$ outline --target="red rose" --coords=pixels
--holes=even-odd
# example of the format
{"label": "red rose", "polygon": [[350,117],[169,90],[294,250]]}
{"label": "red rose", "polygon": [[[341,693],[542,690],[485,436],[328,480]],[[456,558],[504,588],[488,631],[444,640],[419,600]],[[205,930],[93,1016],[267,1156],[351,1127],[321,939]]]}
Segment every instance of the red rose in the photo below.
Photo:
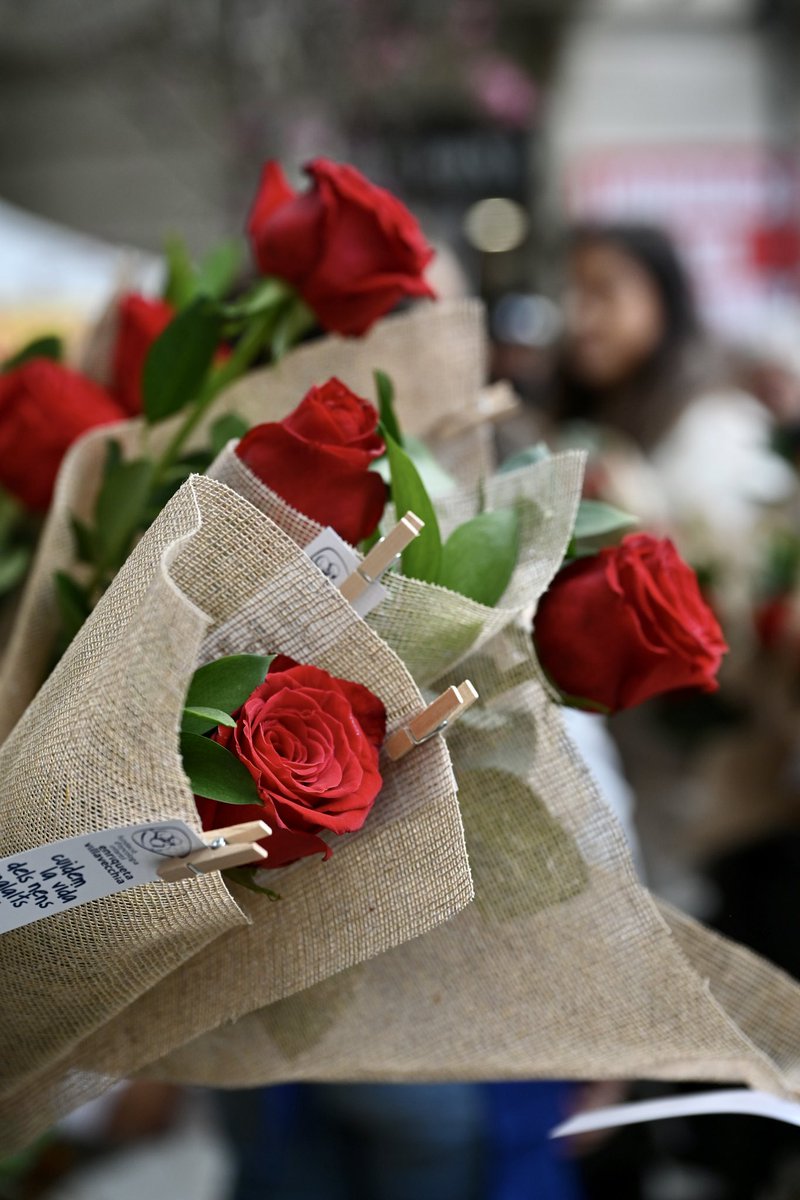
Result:
{"label": "red rose", "polygon": [[380,521],[386,501],[386,487],[380,476],[369,469],[370,463],[384,452],[385,446],[377,431],[378,413],[369,402],[357,396],[334,377],[321,387],[313,387],[294,411],[281,422],[264,424],[254,427],[239,442],[236,453],[257,477],[297,510],[323,525],[332,526],[348,543],[355,544],[372,533]]}
{"label": "red rose", "polygon": [[[263,806],[236,806],[236,822],[264,819],[274,832],[263,843],[269,854],[267,866],[275,868],[319,852],[327,859],[333,851],[318,835],[326,829],[339,835],[361,829],[383,784],[378,768],[378,753],[385,736],[386,716],[382,702],[364,686],[333,676],[314,666],[300,665],[281,655],[275,659],[264,682],[235,714],[236,728],[220,727],[213,736],[243,762],[256,782]],[[230,823],[231,806],[200,798],[196,800],[204,829],[221,828]]]}
{"label": "red rose", "polygon": [[680,557],[672,542],[645,534],[636,534],[625,537],[620,545],[578,560],[560,572],[541,601],[534,621],[534,639],[542,665],[565,696],[583,699],[612,712],[634,706],[656,695],[680,688],[695,687],[707,692],[717,690],[716,676],[727,648],[719,624],[701,594],[695,574]]}
{"label": "red rose", "polygon": [[104,390],[92,381],[52,360],[37,357],[0,376],[0,484],[31,510],[44,510],[49,506],[56,477],[64,455],[71,444],[93,427],[123,420],[126,414]]}
{"label": "red rose", "polygon": [[313,180],[310,190],[299,195],[290,188],[278,162],[267,162],[248,222],[248,232],[259,267],[264,274],[278,276],[295,287],[326,330],[352,336],[362,334],[406,296],[436,296],[422,275],[433,254],[415,219],[393,194],[370,183],[354,168],[317,158],[305,169]]}
{"label": "red rose", "polygon": [[112,364],[112,387],[115,395],[128,415],[135,416],[142,412],[142,378],[144,366],[150,347],[174,317],[175,311],[171,305],[161,300],[148,298],[131,292],[121,298],[118,307],[118,325]]}

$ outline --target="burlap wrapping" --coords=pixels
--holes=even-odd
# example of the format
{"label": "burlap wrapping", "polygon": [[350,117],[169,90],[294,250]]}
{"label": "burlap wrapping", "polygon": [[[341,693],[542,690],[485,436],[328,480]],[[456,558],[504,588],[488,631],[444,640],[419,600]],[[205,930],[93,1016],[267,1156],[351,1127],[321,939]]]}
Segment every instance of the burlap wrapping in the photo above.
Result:
{"label": "burlap wrapping", "polygon": [[[7,999],[0,1021],[0,1128],[8,1144],[19,1144],[66,1108],[187,1039],[187,1031],[199,1033],[309,985],[432,927],[469,903],[472,891],[452,773],[443,740],[439,737],[399,763],[384,763],[384,786],[364,831],[338,840],[332,861],[308,860],[269,874],[283,898],[279,904],[210,876],[179,884],[138,888],[64,912],[3,936],[0,984]],[[422,707],[421,695],[397,657],[361,620],[295,544],[244,500],[209,479],[194,477],[164,510],[0,751],[3,788],[0,854],[105,827],[176,817],[198,826],[192,796],[180,764],[176,735],[186,688],[196,664],[222,653],[278,650],[367,685],[386,702],[391,728]],[[128,1016],[144,993],[152,997],[144,1020]],[[71,459],[69,471],[79,471],[89,445]],[[258,613],[249,615],[248,602],[259,593]]]}
{"label": "burlap wrapping", "polygon": [[[495,612],[415,580],[393,580],[390,600],[369,618],[406,661],[419,661],[419,637],[435,627],[440,645],[427,644],[427,681],[438,689],[469,676],[482,699],[449,733],[476,892],[475,902],[455,918],[421,938],[195,1040],[149,1070],[163,1079],[240,1087],[283,1080],[436,1080],[549,1077],[604,1078],[640,1077],[744,1082],[783,1094],[800,1091],[800,988],[769,964],[656,902],[637,880],[621,828],[602,801],[563,729],[560,714],[540,676],[526,625],[507,618],[514,605],[536,600],[562,559],[579,490],[575,457],[567,454],[505,477],[485,490],[486,507],[524,497],[540,517],[525,533],[518,574]],[[297,536],[293,513],[249,476],[249,493]],[[444,523],[473,514],[478,492],[464,491],[452,501]],[[482,624],[464,657],[456,632]],[[217,464],[227,476],[243,478],[240,466],[228,459]]]}
{"label": "burlap wrapping", "polygon": [[[309,387],[337,374],[354,390],[374,398],[374,369],[384,369],[395,381],[397,410],[405,430],[427,437],[458,415],[461,420],[460,432],[439,444],[443,460],[456,477],[469,481],[491,467],[491,437],[489,429],[463,420],[465,414],[479,413],[487,363],[483,310],[477,301],[426,304],[380,322],[362,339],[324,338],[301,346],[274,366],[249,374],[219,397],[207,420],[197,429],[189,448],[205,443],[209,424],[223,413],[236,412],[252,423],[281,419],[297,405]],[[157,455],[175,430],[175,421],[165,422],[146,434],[138,420],[91,432],[66,460],[0,670],[0,740],[6,736],[39,687],[50,661],[57,618],[52,580],[54,571],[74,567],[74,551],[69,514],[89,518],[102,469],[103,448],[109,436],[115,436],[130,455],[141,451],[143,443]],[[97,336],[93,359],[102,360],[110,344],[106,327]],[[102,361],[97,361],[94,368],[102,376]]]}

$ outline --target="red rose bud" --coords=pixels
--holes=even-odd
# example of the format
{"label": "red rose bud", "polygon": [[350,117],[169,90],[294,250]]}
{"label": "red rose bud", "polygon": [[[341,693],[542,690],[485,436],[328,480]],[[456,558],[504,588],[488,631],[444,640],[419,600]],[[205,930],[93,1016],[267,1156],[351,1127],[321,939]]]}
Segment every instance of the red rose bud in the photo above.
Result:
{"label": "red rose bud", "polygon": [[696,576],[679,555],[671,541],[644,534],[626,536],[620,545],[574,562],[560,572],[540,602],[534,623],[534,640],[541,664],[563,694],[611,711],[633,707],[654,696],[679,688],[718,689],[716,677],[727,648],[718,621],[702,596]]}
{"label": "red rose bud", "polygon": [[[266,866],[274,868],[320,852],[327,860],[333,851],[318,835],[326,830],[338,835],[355,831],[363,826],[383,783],[378,767],[379,749],[385,737],[386,715],[382,702],[365,687],[279,655],[274,661],[264,683],[256,689],[236,714],[236,728],[219,727],[213,737],[242,761],[256,782],[262,805],[236,806],[236,822],[264,819],[274,832],[262,842],[269,854]],[[224,828],[231,820],[231,806],[198,797],[196,801],[204,829]]]}
{"label": "red rose bud", "polygon": [[44,510],[49,506],[58,470],[69,446],[86,432],[97,426],[123,420],[126,414],[102,388],[87,378],[49,359],[37,357],[0,376],[0,485],[32,510]]}
{"label": "red rose bud", "polygon": [[386,487],[380,476],[369,468],[372,461],[384,453],[385,444],[377,432],[378,414],[373,405],[352,392],[335,377],[321,387],[312,387],[296,410],[280,422],[262,424],[253,428],[239,442],[236,453],[256,476],[294,508],[323,525],[332,526],[348,543],[355,544],[372,533],[380,521],[386,502]]}
{"label": "red rose bud", "polygon": [[112,389],[120,404],[131,417],[142,412],[142,376],[147,355],[153,343],[174,317],[175,311],[171,305],[161,300],[148,298],[131,292],[121,298],[118,307],[118,325],[112,365]]}
{"label": "red rose bud", "polygon": [[258,266],[264,274],[277,276],[294,286],[326,330],[350,336],[360,335],[405,297],[436,296],[422,275],[433,254],[414,217],[391,193],[374,185],[352,167],[317,158],[305,168],[313,181],[309,191],[297,195],[289,185],[278,162],[268,162],[263,171],[260,187],[248,221],[248,232]]}

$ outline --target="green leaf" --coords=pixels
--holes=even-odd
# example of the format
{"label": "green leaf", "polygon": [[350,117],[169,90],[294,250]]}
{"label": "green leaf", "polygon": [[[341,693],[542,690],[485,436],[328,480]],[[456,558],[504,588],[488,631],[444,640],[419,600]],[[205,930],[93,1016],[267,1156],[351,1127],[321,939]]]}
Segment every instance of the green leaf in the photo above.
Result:
{"label": "green leaf", "polygon": [[281,306],[295,294],[288,284],[276,278],[268,277],[258,281],[251,290],[235,302],[224,306],[223,313],[226,318],[237,319],[247,318],[265,313],[269,310]]}
{"label": "green leaf", "polygon": [[435,510],[417,469],[409,456],[382,425],[382,434],[386,443],[391,480],[392,497],[398,519],[410,510],[424,522],[424,528],[405,550],[402,557],[402,570],[405,575],[429,582],[439,582],[442,554],[441,536]]}
{"label": "green leaf", "polygon": [[430,496],[434,497],[445,495],[457,487],[456,481],[448,474],[437,460],[427,445],[421,440],[410,435],[406,435],[404,445],[405,450],[414,463]]}
{"label": "green leaf", "polygon": [[229,714],[238,709],[258,686],[263,683],[275,656],[265,656],[250,654],[239,654],[220,658],[199,668],[195,673],[189,687],[185,703],[187,708],[211,708],[224,711]]}
{"label": "green leaf", "polygon": [[243,244],[237,240],[228,240],[214,247],[201,261],[197,274],[195,292],[216,299],[221,299],[233,284],[240,270],[243,259]]}
{"label": "green leaf", "polygon": [[156,423],[174,414],[196,399],[209,372],[220,339],[221,319],[217,306],[205,297],[199,297],[175,317],[152,345],[146,359],[143,374],[144,413],[148,422]]}
{"label": "green leaf", "polygon": [[66,573],[59,571],[54,574],[54,585],[63,634],[67,642],[71,641],[80,629],[91,612],[91,603],[86,591],[82,588]]}
{"label": "green leaf", "polygon": [[394,409],[394,386],[391,377],[380,369],[374,371],[374,377],[377,391],[380,420],[383,427],[399,446],[403,448],[405,444]]}
{"label": "green leaf", "polygon": [[574,541],[602,538],[636,526],[638,523],[635,517],[604,502],[582,499],[579,505],[573,535]]}
{"label": "green leaf", "polygon": [[193,733],[181,733],[180,746],[184,770],[196,795],[228,804],[261,804],[255,781],[245,766],[238,758],[219,743]]}
{"label": "green leaf", "polygon": [[94,531],[78,518],[71,516],[70,521],[78,561],[91,564],[95,561],[96,549]]}
{"label": "green leaf", "polygon": [[280,901],[283,897],[273,890],[256,883],[254,877],[256,871],[264,868],[243,866],[244,867],[228,868],[222,871],[222,875],[227,879],[255,893],[267,896],[271,901]]}
{"label": "green leaf", "polygon": [[26,546],[16,546],[0,551],[0,595],[5,595],[16,587],[24,578],[32,557],[32,549]]}
{"label": "green leaf", "polygon": [[19,525],[24,516],[24,510],[21,503],[0,488],[0,543],[7,541]]}
{"label": "green leaf", "polygon": [[3,362],[2,367],[3,372],[11,370],[30,360],[37,358],[45,358],[60,362],[63,358],[63,340],[55,335],[46,335],[33,340]]}
{"label": "green leaf", "polygon": [[177,236],[168,237],[165,243],[165,254],[167,262],[167,274],[163,294],[164,300],[178,310],[186,307],[197,294],[197,275],[183,239]]}
{"label": "green leaf", "polygon": [[184,709],[181,727],[182,731],[202,735],[219,726],[235,728],[236,722],[229,714],[221,710],[210,707],[195,706]]}
{"label": "green leaf", "polygon": [[551,456],[550,451],[546,445],[540,442],[530,446],[506,459],[498,469],[498,474],[505,474],[545,460]]}
{"label": "green leaf", "polygon": [[271,336],[270,346],[272,361],[277,362],[295,345],[301,340],[304,334],[313,329],[317,322],[317,317],[297,295],[280,313]]}
{"label": "green leaf", "polygon": [[495,606],[505,591],[516,567],[519,551],[519,519],[515,509],[505,508],[490,512],[483,512],[453,531],[443,547],[440,583],[454,591],[487,606]]}
{"label": "green leaf", "polygon": [[222,415],[214,421],[209,432],[210,445],[214,457],[223,450],[230,440],[242,438],[249,428],[249,423],[236,413]]}
{"label": "green leaf", "polygon": [[94,548],[97,565],[115,567],[126,558],[133,537],[139,527],[146,508],[153,476],[154,465],[151,460],[140,459],[127,462],[121,462],[107,469],[95,506],[94,517]]}

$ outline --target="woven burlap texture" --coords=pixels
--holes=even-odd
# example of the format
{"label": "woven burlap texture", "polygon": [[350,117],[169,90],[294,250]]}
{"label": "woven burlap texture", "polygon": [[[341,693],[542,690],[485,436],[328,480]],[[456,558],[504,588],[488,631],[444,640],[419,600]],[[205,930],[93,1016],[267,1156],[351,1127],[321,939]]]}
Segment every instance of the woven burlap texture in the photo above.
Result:
{"label": "woven burlap texture", "polygon": [[[223,413],[236,412],[252,423],[281,419],[299,403],[308,388],[335,375],[364,396],[375,397],[373,370],[382,368],[395,380],[397,409],[404,429],[428,436],[452,415],[479,411],[488,358],[482,306],[473,300],[424,305],[380,322],[363,339],[324,338],[304,345],[286,355],[277,365],[251,373],[219,397],[205,422],[196,431],[189,448],[204,444],[210,422]],[[176,421],[167,421],[145,434],[139,420],[91,432],[68,456],[0,668],[0,740],[7,735],[43,680],[51,657],[57,618],[53,585],[54,570],[71,569],[75,561],[70,514],[89,519],[103,464],[103,448],[110,435],[118,439],[129,456],[140,452],[143,444],[155,455],[163,450],[175,429]],[[491,458],[491,432],[479,424],[437,446],[437,451],[456,478],[471,479],[486,471]]]}
{"label": "woven burlap texture", "polygon": [[[444,591],[412,580],[393,579],[390,599],[369,618],[406,661],[419,665],[419,636],[426,640],[425,680],[437,690],[468,675],[479,689],[480,701],[450,732],[448,740],[456,772],[476,892],[475,903],[430,934],[194,1041],[150,1069],[152,1074],[186,1082],[239,1086],[286,1080],[433,1080],[551,1077],[600,1078],[640,1077],[744,1082],[783,1094],[800,1089],[800,988],[769,964],[656,902],[637,880],[625,839],[564,732],[561,718],[535,662],[527,625],[512,619],[514,607],[537,598],[557,568],[569,537],[580,485],[580,459],[566,454],[459,494],[446,507],[444,525],[473,514],[481,498],[488,508],[515,501],[527,516],[519,569],[498,610],[487,610]],[[312,531],[237,463],[225,455],[215,466],[302,540]],[[472,638],[465,656],[458,639],[466,628]]]}
{"label": "woven burlap texture", "polygon": [[[0,1128],[10,1144],[19,1144],[56,1115],[100,1088],[105,1079],[130,1072],[188,1037],[304,987],[444,921],[471,900],[472,890],[452,772],[444,742],[436,737],[419,754],[383,766],[384,786],[364,831],[338,840],[333,859],[323,866],[314,858],[269,874],[280,903],[227,884],[218,876],[135,889],[65,912],[4,936],[0,980],[7,999],[0,1021]],[[364,623],[288,537],[229,488],[196,476],[173,499],[141,543],[0,751],[3,779],[0,854],[105,827],[175,817],[199,824],[177,750],[177,731],[185,689],[197,664],[221,652],[280,651],[366,685],[385,700],[392,728],[422,707],[422,697],[399,659]],[[126,1019],[126,1010],[147,991],[155,998],[144,1022]],[[248,601],[266,585],[270,597],[248,621]],[[68,469],[80,471],[83,454],[77,454]]]}

